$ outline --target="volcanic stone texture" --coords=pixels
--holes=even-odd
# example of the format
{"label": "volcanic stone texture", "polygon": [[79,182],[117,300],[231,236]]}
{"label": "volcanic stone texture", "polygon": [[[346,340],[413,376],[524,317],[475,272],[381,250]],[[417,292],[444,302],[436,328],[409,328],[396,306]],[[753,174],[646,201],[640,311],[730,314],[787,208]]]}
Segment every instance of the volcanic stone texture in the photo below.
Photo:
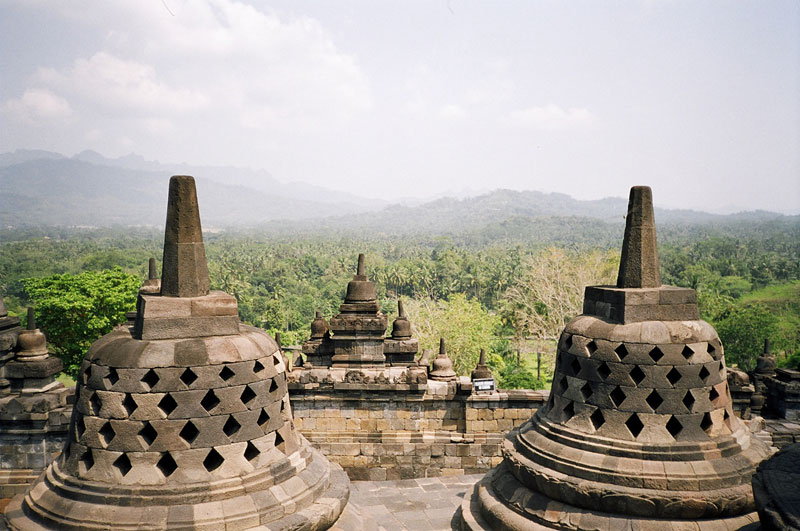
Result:
{"label": "volcanic stone texture", "polygon": [[582,529],[595,525],[607,527],[638,525],[672,529],[687,525],[686,519],[697,520],[700,528],[716,529],[721,525],[745,525],[754,521],[754,505],[749,481],[758,463],[769,454],[767,446],[751,437],[748,430],[733,413],[720,341],[711,326],[701,321],[675,322],[647,322],[616,326],[591,316],[580,316],[567,325],[561,337],[550,400],[528,423],[504,442],[505,462],[482,481],[475,493],[473,511],[465,510],[468,529],[481,529],[481,523],[492,529],[516,529],[514,522],[524,523],[532,528]]}
{"label": "volcanic stone texture", "polygon": [[800,468],[800,444],[794,444],[783,449],[773,457],[761,463],[757,472],[753,477],[753,488],[762,528],[771,531],[779,531],[800,530]]}

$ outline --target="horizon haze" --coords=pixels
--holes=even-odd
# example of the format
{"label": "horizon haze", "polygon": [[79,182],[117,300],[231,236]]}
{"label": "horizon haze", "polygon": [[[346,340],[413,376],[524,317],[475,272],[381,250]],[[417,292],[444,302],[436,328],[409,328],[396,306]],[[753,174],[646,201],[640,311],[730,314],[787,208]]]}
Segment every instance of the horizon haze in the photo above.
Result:
{"label": "horizon haze", "polygon": [[444,196],[466,197],[501,189],[563,193],[584,201],[625,196],[632,185],[649,184],[660,207],[720,213],[761,210],[800,215],[800,4],[794,1],[693,3],[676,0],[632,0],[616,3],[538,1],[495,4],[459,1],[386,3],[309,1],[301,4],[284,0],[269,5],[233,0],[91,1],[75,5],[45,1],[2,0],[0,15],[0,149],[6,154],[19,149],[45,150],[72,155],[91,149],[111,159],[134,154],[170,166],[230,166],[251,170],[231,176],[230,185],[253,186],[243,179],[271,179],[283,186],[303,183],[312,195],[325,189],[391,203],[415,204]]}

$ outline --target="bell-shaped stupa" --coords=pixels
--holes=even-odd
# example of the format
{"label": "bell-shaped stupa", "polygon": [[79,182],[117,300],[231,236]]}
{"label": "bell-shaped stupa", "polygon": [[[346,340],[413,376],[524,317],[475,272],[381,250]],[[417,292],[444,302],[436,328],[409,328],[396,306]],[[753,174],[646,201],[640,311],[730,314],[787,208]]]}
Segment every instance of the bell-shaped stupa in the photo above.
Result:
{"label": "bell-shaped stupa", "polygon": [[631,189],[618,285],[586,287],[583,313],[566,325],[560,339],[550,398],[546,405],[504,442],[504,461],[484,478],[462,505],[463,529],[738,529],[757,521],[750,480],[759,462],[771,453],[733,413],[722,347],[714,327],[699,319],[695,290],[660,285],[651,190],[648,186]]}
{"label": "bell-shaped stupa", "polygon": [[295,430],[287,391],[285,362],[275,341],[262,331],[239,323],[237,301],[225,292],[211,291],[193,177],[175,176],[170,183],[160,292],[142,290],[139,295],[135,325],[119,327],[93,344],[83,362],[77,386],[68,442],[60,456],[23,496],[13,499],[6,515],[11,529],[307,529],[325,529],[334,524],[344,509],[349,496],[349,481],[342,469],[322,456]]}

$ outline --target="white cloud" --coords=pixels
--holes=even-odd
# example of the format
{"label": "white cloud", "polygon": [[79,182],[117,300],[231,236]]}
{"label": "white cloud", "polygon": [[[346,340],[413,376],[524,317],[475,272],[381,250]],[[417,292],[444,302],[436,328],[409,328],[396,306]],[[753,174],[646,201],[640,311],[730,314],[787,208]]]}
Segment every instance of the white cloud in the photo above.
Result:
{"label": "white cloud", "polygon": [[[235,0],[174,0],[137,3],[119,0],[103,0],[80,10],[58,10],[54,11],[100,36],[94,52],[75,58],[66,68],[40,65],[32,79],[33,86],[23,96],[6,101],[1,107],[29,127],[34,116],[43,127],[47,118],[69,111],[84,122],[84,130],[124,131],[133,139],[141,138],[145,142],[186,132],[211,145],[228,140],[244,128],[275,135],[288,126],[293,132],[338,129],[354,116],[371,108],[372,98],[369,81],[353,57],[336,48],[324,26],[309,17],[289,17],[258,9]],[[45,95],[50,98],[49,116],[47,110]],[[109,133],[107,140],[120,137]]]}
{"label": "white cloud", "polygon": [[565,109],[552,103],[545,106],[538,106],[512,111],[508,117],[510,122],[516,125],[552,131],[584,128],[591,125],[595,122],[595,116],[586,108],[573,108]]}
{"label": "white cloud", "polygon": [[78,58],[71,68],[61,71],[53,69],[40,69],[37,75],[39,82],[49,85],[73,98],[94,106],[103,106],[106,110],[133,111],[139,113],[158,114],[190,111],[200,109],[208,104],[207,96],[198,91],[171,87],[159,80],[155,70],[151,65],[121,59],[105,52],[98,52],[88,59]]}
{"label": "white cloud", "polygon": [[14,119],[30,124],[43,123],[54,120],[62,120],[71,116],[73,112],[68,102],[63,98],[46,89],[38,88],[30,88],[25,91],[21,97],[7,100],[0,108],[4,114]]}
{"label": "white cloud", "polygon": [[446,119],[451,120],[460,120],[466,116],[466,112],[461,106],[453,104],[448,104],[441,107],[439,111],[439,116]]}

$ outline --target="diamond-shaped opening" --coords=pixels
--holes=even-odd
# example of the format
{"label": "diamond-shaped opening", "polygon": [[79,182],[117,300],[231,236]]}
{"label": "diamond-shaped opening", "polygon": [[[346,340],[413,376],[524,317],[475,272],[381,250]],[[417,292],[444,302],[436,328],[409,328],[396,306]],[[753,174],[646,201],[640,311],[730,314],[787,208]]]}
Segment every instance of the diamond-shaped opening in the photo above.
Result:
{"label": "diamond-shaped opening", "polygon": [[566,376],[563,376],[559,382],[560,391],[563,392],[561,393],[565,392],[568,387],[568,381]]}
{"label": "diamond-shaped opening", "polygon": [[586,400],[591,397],[591,396],[593,392],[590,384],[587,382],[582,386],[580,390],[584,400]]}
{"label": "diamond-shaped opening", "polygon": [[641,421],[636,413],[634,413],[626,420],[625,424],[628,429],[635,439],[640,434],[644,427],[643,423]]}
{"label": "diamond-shaped opening", "polygon": [[573,359],[570,365],[573,373],[573,376],[577,376],[579,373],[581,369],[581,367],[580,363],[577,359]]}
{"label": "diamond-shaped opening", "polygon": [[629,374],[632,379],[637,386],[645,379],[646,375],[639,366],[635,366],[630,372]]}
{"label": "diamond-shaped opening", "polygon": [[664,355],[662,351],[656,345],[649,353],[650,358],[655,362],[657,363]]}
{"label": "diamond-shaped opening", "polygon": [[199,435],[199,431],[195,425],[189,420],[184,426],[180,432],[179,436],[191,445],[197,437]]}
{"label": "diamond-shaped opening", "polygon": [[605,423],[605,419],[600,409],[596,409],[592,414],[590,418],[595,430],[597,430]]}
{"label": "diamond-shaped opening", "polygon": [[275,434],[275,438],[274,445],[280,449],[279,447],[284,443],[284,440],[280,433],[276,431]]}
{"label": "diamond-shaped opening", "polygon": [[570,401],[563,409],[563,410],[565,417],[564,421],[566,422],[567,421],[571,419],[574,415],[574,405],[572,401]]}
{"label": "diamond-shaped opening", "polygon": [[101,399],[97,393],[93,393],[93,394],[89,401],[91,406],[92,412],[95,416],[99,415],[102,405]]}
{"label": "diamond-shaped opening", "polygon": [[206,394],[201,401],[201,406],[208,412],[215,408],[220,402],[219,398],[216,395],[213,390],[209,390]]}
{"label": "diamond-shaped opening", "polygon": [[91,372],[92,366],[88,365],[83,373],[83,384],[86,385],[88,381],[91,376]]}
{"label": "diamond-shaped opening", "polygon": [[112,441],[116,434],[110,422],[107,421],[98,432],[100,436],[101,440],[104,444],[106,446]]}
{"label": "diamond-shaped opening", "polygon": [[682,400],[683,404],[685,405],[687,409],[691,411],[693,406],[695,402],[695,399],[690,389],[685,395]]}
{"label": "diamond-shaped opening", "polygon": [[138,406],[133,398],[130,394],[126,394],[125,398],[123,399],[122,404],[126,411],[129,416],[136,410]]}
{"label": "diamond-shaped opening", "polygon": [[651,408],[655,411],[663,403],[663,399],[657,391],[653,390],[646,399],[646,401]]}
{"label": "diamond-shaped opening", "polygon": [[714,346],[710,343],[708,343],[707,350],[708,354],[714,357],[716,350]]}
{"label": "diamond-shaped opening", "polygon": [[597,345],[595,341],[591,341],[587,344],[586,348],[587,352],[590,356],[594,354],[597,350],[598,349]]}
{"label": "diamond-shaped opening", "polygon": [[254,373],[258,373],[264,370],[264,366],[260,361],[256,360],[254,363],[253,370]]}
{"label": "diamond-shaped opening", "polygon": [[273,362],[274,366],[276,366],[280,365],[281,361],[280,357],[280,353],[277,353],[273,355]]}
{"label": "diamond-shaped opening", "polygon": [[687,345],[686,344],[682,350],[682,354],[685,359],[689,360],[694,354],[694,352],[692,348],[691,348]]}
{"label": "diamond-shaped opening", "polygon": [[725,409],[723,415],[723,419],[728,429],[731,429],[731,425],[730,416],[727,409]]}
{"label": "diamond-shaped opening", "polygon": [[241,401],[246,405],[256,397],[255,393],[249,386],[245,386],[245,387],[240,396]]}
{"label": "diamond-shaped opening", "polygon": [[619,358],[621,360],[622,360],[628,355],[628,351],[623,342],[620,345],[615,348],[615,352]]}
{"label": "diamond-shaped opening", "polygon": [[82,416],[80,416],[76,422],[76,441],[79,441],[85,431],[85,424],[84,420]]}
{"label": "diamond-shaped opening", "polygon": [[148,386],[148,389],[152,389],[157,384],[160,379],[157,374],[152,368],[142,377],[141,381]]}
{"label": "diamond-shaped opening", "polygon": [[667,421],[666,426],[667,431],[675,438],[680,434],[683,429],[683,427],[679,420],[675,416],[671,416],[669,420]]}
{"label": "diamond-shaped opening", "polygon": [[682,377],[681,373],[674,367],[667,373],[666,377],[670,384],[674,386]]}
{"label": "diamond-shaped opening", "polygon": [[169,477],[179,467],[175,461],[169,453],[164,453],[157,463],[156,466],[162,473],[165,477]]}
{"label": "diamond-shaped opening", "polygon": [[170,394],[166,394],[161,400],[158,404],[159,409],[163,411],[165,415],[169,416],[177,407],[178,405],[174,398]]}
{"label": "diamond-shaped opening", "polygon": [[721,373],[724,369],[724,365],[723,361],[719,361],[718,368],[718,369]]}
{"label": "diamond-shaped opening", "polygon": [[719,394],[715,387],[711,387],[710,391],[709,392],[709,399],[712,403],[713,402],[719,398]]}
{"label": "diamond-shaped opening", "polygon": [[225,435],[229,437],[233,435],[240,430],[241,426],[239,422],[232,416],[229,417],[223,427],[223,431]]}
{"label": "diamond-shaped opening", "polygon": [[262,409],[257,420],[258,425],[262,428],[263,428],[266,423],[271,419],[266,411],[266,409]]}
{"label": "diamond-shaped opening", "polygon": [[618,408],[626,398],[624,391],[618,386],[616,386],[609,395],[613,403]]}
{"label": "diamond-shaped opening", "polygon": [[700,426],[701,428],[702,429],[708,433],[713,424],[710,413],[706,412],[703,416]]}
{"label": "diamond-shaped opening", "polygon": [[91,469],[94,464],[94,461],[91,448],[85,451],[80,458],[80,462],[84,465],[86,470]]}
{"label": "diamond-shaped opening", "polygon": [[251,461],[259,456],[260,452],[256,446],[252,442],[248,441],[244,454],[244,457],[249,461]]}
{"label": "diamond-shaped opening", "polygon": [[219,374],[220,378],[224,381],[227,381],[232,378],[235,374],[233,370],[231,370],[227,365],[222,368]]}
{"label": "diamond-shaped opening", "polygon": [[597,371],[599,376],[604,380],[611,374],[611,370],[605,361],[603,361],[598,367]]}
{"label": "diamond-shaped opening", "polygon": [[285,397],[285,399],[281,401],[281,405],[280,410],[281,413],[285,412],[287,400]]}
{"label": "diamond-shaped opening", "polygon": [[203,462],[203,464],[207,471],[210,472],[220,467],[224,463],[224,459],[213,447],[207,455]]}
{"label": "diamond-shaped opening", "polygon": [[123,453],[111,464],[121,473],[122,476],[126,476],[130,471],[132,467],[130,460],[127,455]]}
{"label": "diamond-shaped opening", "polygon": [[572,349],[571,348],[573,344],[573,339],[572,334],[566,334],[565,337],[564,343],[566,350]]}
{"label": "diamond-shaped opening", "polygon": [[699,372],[699,376],[701,380],[705,381],[710,375],[710,373],[704,365]]}
{"label": "diamond-shaped opening", "polygon": [[279,388],[278,384],[275,378],[274,377],[271,381],[269,391],[267,392],[272,393],[276,392]]}
{"label": "diamond-shaped opening", "polygon": [[148,446],[152,445],[158,435],[158,433],[149,422],[146,422],[143,428],[139,432],[138,434],[144,441]]}
{"label": "diamond-shaped opening", "polygon": [[115,368],[111,367],[108,373],[104,379],[108,387],[113,386],[119,379],[118,373]]}
{"label": "diamond-shaped opening", "polygon": [[198,377],[195,373],[191,368],[186,368],[186,370],[181,374],[180,379],[187,387],[196,381]]}

